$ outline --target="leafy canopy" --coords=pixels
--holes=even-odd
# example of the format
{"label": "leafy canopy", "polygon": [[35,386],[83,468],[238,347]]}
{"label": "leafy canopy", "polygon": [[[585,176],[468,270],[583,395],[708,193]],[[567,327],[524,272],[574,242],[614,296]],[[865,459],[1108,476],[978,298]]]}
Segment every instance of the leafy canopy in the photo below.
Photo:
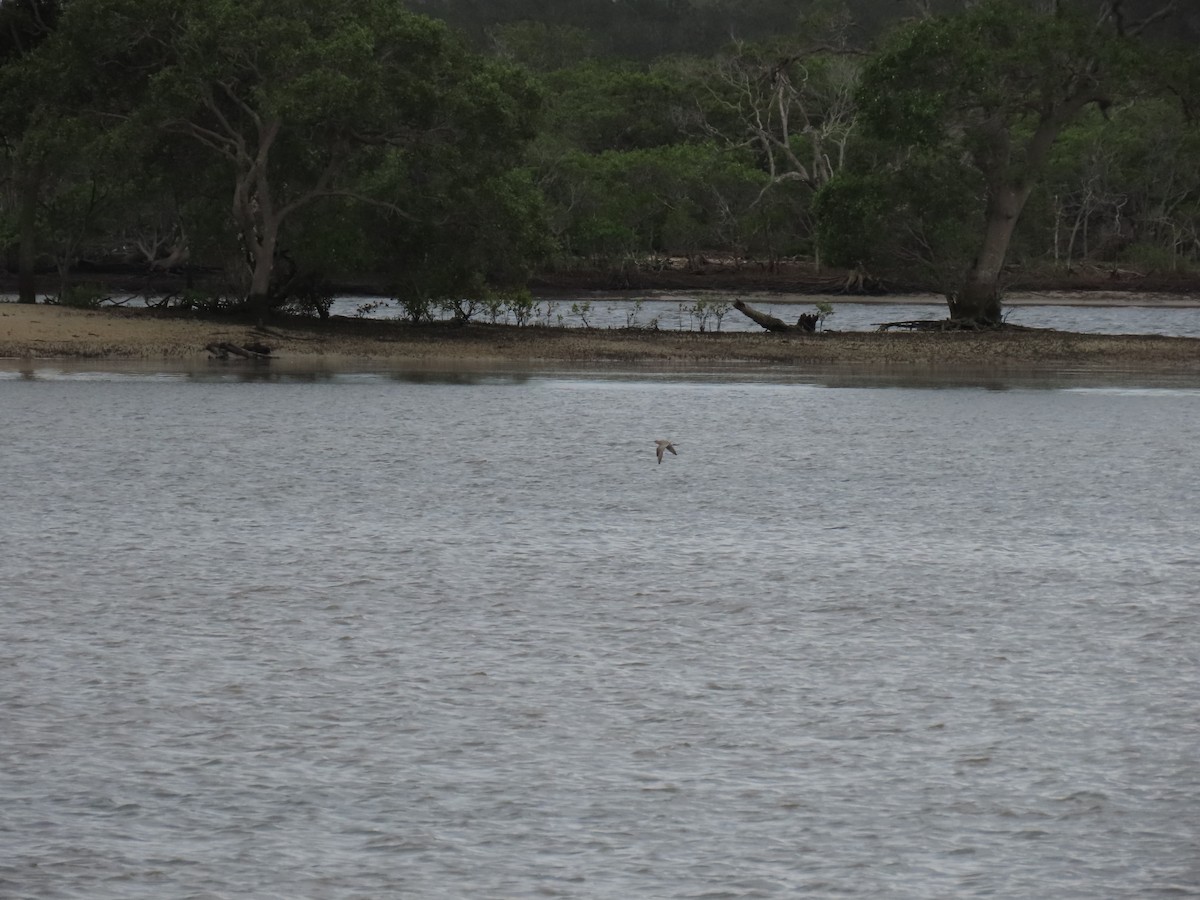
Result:
{"label": "leafy canopy", "polygon": [[[204,148],[229,174],[230,231],[236,233],[252,270],[251,297],[265,296],[276,257],[287,249],[288,233],[297,236],[296,246],[316,247],[320,216],[349,225],[364,223],[346,204],[386,209],[394,219],[428,232],[446,227],[468,184],[486,193],[486,186],[519,163],[524,143],[533,133],[541,97],[517,67],[473,56],[443,23],[407,11],[399,0],[74,0],[45,62],[59,86],[56,94],[79,114],[131,124]],[[491,256],[479,247],[474,257],[448,259],[445,265],[467,265]]]}
{"label": "leafy canopy", "polygon": [[964,13],[927,20],[900,31],[890,45],[865,67],[856,97],[866,133],[896,145],[933,145],[956,139],[974,154],[988,154],[987,144],[999,134],[1031,132],[1039,122],[1073,114],[1088,102],[1105,102],[1130,61],[1131,46],[1109,30],[1065,8],[1058,15],[1045,15],[1016,0],[989,0]]}

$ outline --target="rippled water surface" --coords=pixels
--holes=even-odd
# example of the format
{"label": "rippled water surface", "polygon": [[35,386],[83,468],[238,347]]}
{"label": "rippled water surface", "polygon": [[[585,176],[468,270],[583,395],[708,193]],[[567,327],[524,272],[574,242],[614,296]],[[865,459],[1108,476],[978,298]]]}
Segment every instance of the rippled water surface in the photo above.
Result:
{"label": "rippled water surface", "polygon": [[[1200,486],[1200,383],[1066,377],[1045,381],[787,377],[778,374],[564,373],[255,379],[222,374],[45,370],[0,373],[0,538],[0,896],[17,898],[702,897],[1174,897],[1200,894]],[[655,464],[656,437],[674,438],[680,454]]]}

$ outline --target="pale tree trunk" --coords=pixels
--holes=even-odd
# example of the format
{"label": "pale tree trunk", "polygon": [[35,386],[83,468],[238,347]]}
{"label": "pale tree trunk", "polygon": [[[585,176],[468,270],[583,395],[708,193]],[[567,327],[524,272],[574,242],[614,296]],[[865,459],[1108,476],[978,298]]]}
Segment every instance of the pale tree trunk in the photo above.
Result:
{"label": "pale tree trunk", "polygon": [[271,282],[274,270],[274,259],[278,229],[277,224],[269,225],[269,234],[264,234],[261,238],[248,245],[253,261],[249,293],[247,299],[248,310],[259,325],[264,325],[270,311],[271,289]]}
{"label": "pale tree trunk", "polygon": [[233,214],[239,225],[251,267],[251,277],[247,301],[248,311],[260,325],[265,324],[270,308],[271,283],[282,216],[276,212],[267,176],[267,163],[270,149],[279,130],[279,122],[272,122],[261,129],[258,151],[254,158],[244,157],[247,167],[236,182],[233,200]]}

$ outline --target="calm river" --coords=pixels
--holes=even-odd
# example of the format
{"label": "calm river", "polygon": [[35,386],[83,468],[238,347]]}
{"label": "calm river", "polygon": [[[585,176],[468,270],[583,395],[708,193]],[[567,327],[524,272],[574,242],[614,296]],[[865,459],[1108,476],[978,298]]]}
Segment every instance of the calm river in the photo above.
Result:
{"label": "calm river", "polygon": [[[10,363],[0,370],[0,636],[0,897],[103,900],[433,898],[1152,898],[1200,894],[1200,381],[1072,373],[1041,377],[752,372],[321,373],[264,379],[227,365],[191,372],[132,366],[105,371]],[[680,455],[655,463],[653,439],[674,439]]]}

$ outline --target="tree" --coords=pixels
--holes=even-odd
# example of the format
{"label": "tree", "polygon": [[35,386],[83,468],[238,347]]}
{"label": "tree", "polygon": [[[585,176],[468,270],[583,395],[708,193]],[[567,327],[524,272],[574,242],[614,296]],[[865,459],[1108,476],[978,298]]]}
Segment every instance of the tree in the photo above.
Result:
{"label": "tree", "polygon": [[346,253],[360,253],[365,264],[386,279],[392,293],[409,311],[429,309],[433,304],[480,298],[524,289],[533,263],[549,255],[551,249],[540,195],[526,170],[510,169],[486,178],[461,177],[448,170],[440,172],[436,190],[427,194],[423,204],[409,207],[410,215],[400,216],[385,207],[369,206],[347,211],[358,222],[343,230],[360,238]]}
{"label": "tree", "polygon": [[1134,40],[1148,19],[1136,24],[1120,20],[1121,2],[1109,3],[1099,22],[1070,7],[1067,0],[1051,4],[1052,12],[1037,11],[1046,5],[1012,0],[989,0],[958,15],[926,19],[904,29],[894,43],[865,67],[857,98],[867,132],[897,149],[890,170],[899,171],[914,148],[948,148],[967,161],[980,175],[980,229],[972,256],[953,262],[961,268],[956,284],[946,290],[951,318],[996,323],[1001,320],[1001,275],[1014,231],[1027,201],[1047,163],[1052,145],[1066,126],[1091,104],[1104,109],[1130,88],[1145,48]]}
{"label": "tree", "polygon": [[1088,114],[1064,132],[1052,155],[1043,189],[1033,195],[1021,228],[1034,232],[1040,244],[1049,248],[1055,262],[1069,269],[1076,264],[1102,264],[1112,270],[1124,265],[1145,273],[1179,271],[1200,256],[1197,214],[1200,210],[1200,174],[1195,163],[1200,156],[1200,127],[1183,122],[1173,104],[1164,99],[1149,99],[1112,108],[1108,115]]}
{"label": "tree", "polygon": [[571,67],[547,73],[541,77],[547,98],[546,130],[575,148],[592,154],[613,150],[623,151],[667,145],[683,137],[679,125],[679,109],[687,104],[684,86],[669,69],[657,67],[646,68],[620,62],[589,60]]}
{"label": "tree", "polygon": [[769,177],[768,187],[794,180],[814,191],[829,180],[842,165],[848,140],[854,128],[854,112],[851,100],[858,67],[852,58],[822,49],[816,51],[782,47],[752,47],[739,43],[718,60],[708,88],[706,131],[734,145],[753,149]]}
{"label": "tree", "polygon": [[[815,193],[842,169],[855,131],[855,112],[852,99],[860,62],[857,54],[840,48],[839,21],[811,18],[805,22],[804,37],[789,37],[758,45],[735,42],[713,60],[694,61],[689,69],[696,99],[693,129],[730,149],[751,156],[763,174],[755,206],[760,225],[779,220],[764,231],[772,262],[781,239],[795,248],[795,236],[805,251],[813,249],[812,201]],[[813,44],[813,35],[829,36],[830,41]]]}
{"label": "tree", "polygon": [[57,51],[83,104],[97,115],[138,121],[194,142],[222,163],[228,178],[230,216],[246,260],[245,292],[250,311],[261,320],[277,298],[276,269],[288,228],[332,198],[382,207],[408,219],[437,172],[449,166],[483,177],[511,166],[530,131],[539,99],[518,70],[471,57],[439,22],[407,12],[397,0],[75,0],[63,19]]}
{"label": "tree", "polygon": [[950,294],[961,277],[961,262],[973,253],[983,217],[976,200],[984,191],[978,172],[951,147],[910,148],[902,166],[891,170],[867,164],[877,153],[868,152],[821,188],[814,200],[814,214],[819,224],[818,241],[822,258],[829,264],[852,271],[851,279],[862,280],[868,273],[906,286],[937,287]]}
{"label": "tree", "polygon": [[29,65],[29,58],[56,28],[64,5],[58,0],[8,0],[0,5],[0,130],[7,172],[11,181],[15,218],[14,237],[17,245],[18,299],[22,304],[36,302],[37,224],[38,205],[48,170],[52,135],[47,133],[45,109],[38,77]]}

